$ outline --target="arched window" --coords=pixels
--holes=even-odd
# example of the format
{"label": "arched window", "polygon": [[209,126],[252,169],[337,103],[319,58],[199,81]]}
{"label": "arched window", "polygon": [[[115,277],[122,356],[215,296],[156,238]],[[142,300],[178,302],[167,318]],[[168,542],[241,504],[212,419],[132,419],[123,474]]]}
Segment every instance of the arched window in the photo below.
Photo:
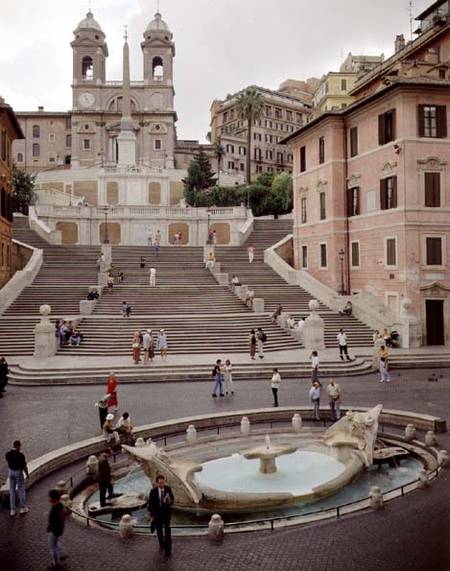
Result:
{"label": "arched window", "polygon": [[33,157],[39,157],[40,155],[40,146],[38,143],[34,143],[32,149],[32,153]]}
{"label": "arched window", "polygon": [[158,56],[157,56],[153,58],[152,63],[152,74],[153,80],[158,81],[162,80],[164,75],[163,62],[162,58]]}
{"label": "arched window", "polygon": [[39,138],[40,136],[40,126],[38,125],[33,125],[32,130],[32,134],[33,138]]}
{"label": "arched window", "polygon": [[92,58],[89,56],[85,56],[82,60],[82,79],[85,80],[92,80],[93,78],[93,73],[94,69],[93,62]]}
{"label": "arched window", "polygon": [[[122,96],[118,96],[112,100],[108,106],[108,111],[113,111],[122,112],[123,106],[123,100]],[[132,112],[135,112],[137,108],[135,102],[132,98],[131,103],[131,108]]]}
{"label": "arched window", "polygon": [[23,162],[23,153],[18,153],[17,156],[17,162]]}

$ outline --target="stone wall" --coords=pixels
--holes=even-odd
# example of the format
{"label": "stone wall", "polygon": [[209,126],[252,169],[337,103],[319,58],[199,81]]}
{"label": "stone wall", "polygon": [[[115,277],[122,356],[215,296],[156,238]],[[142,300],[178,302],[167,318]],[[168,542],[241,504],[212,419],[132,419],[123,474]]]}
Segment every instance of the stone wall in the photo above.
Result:
{"label": "stone wall", "polygon": [[73,186],[73,193],[77,196],[84,196],[87,200],[89,204],[94,205],[98,205],[98,188],[97,181],[74,181]]}
{"label": "stone wall", "polygon": [[33,250],[25,246],[18,242],[14,241],[12,242],[11,261],[11,276],[17,271],[21,270],[25,267],[32,255]]}

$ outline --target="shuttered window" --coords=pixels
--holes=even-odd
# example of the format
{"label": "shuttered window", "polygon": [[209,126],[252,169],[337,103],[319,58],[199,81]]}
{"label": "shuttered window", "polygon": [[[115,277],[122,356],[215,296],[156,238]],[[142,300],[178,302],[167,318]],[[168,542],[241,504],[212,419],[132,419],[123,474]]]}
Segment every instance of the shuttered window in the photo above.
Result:
{"label": "shuttered window", "polygon": [[386,241],[386,265],[389,266],[396,266],[397,264],[396,253],[396,238],[388,238]]}
{"label": "shuttered window", "polygon": [[306,197],[302,197],[301,200],[301,223],[306,223],[307,221],[307,201]]}
{"label": "shuttered window", "polygon": [[353,267],[359,267],[360,265],[360,259],[359,242],[352,242],[351,245],[351,263]]}
{"label": "shuttered window", "polygon": [[305,146],[304,146],[300,148],[300,172],[304,172],[306,169],[306,150]]}
{"label": "shuttered window", "polygon": [[301,251],[302,249],[302,268],[307,268],[308,264],[308,250],[306,245],[302,245]]}
{"label": "shuttered window", "polygon": [[397,207],[397,177],[393,176],[380,180],[380,209],[385,210],[395,208]]}
{"label": "shuttered window", "polygon": [[357,155],[358,153],[358,128],[353,126],[350,130],[350,156],[353,157]]}
{"label": "shuttered window", "polygon": [[320,206],[320,220],[325,220],[326,218],[326,196],[325,192],[320,192],[319,196]]}
{"label": "shuttered window", "polygon": [[440,172],[425,172],[424,175],[425,199],[425,207],[440,207]]}
{"label": "shuttered window", "polygon": [[426,261],[427,265],[442,265],[442,238],[438,237],[426,237]]}
{"label": "shuttered window", "polygon": [[445,105],[418,105],[418,133],[419,137],[438,138],[447,138],[447,111]]}
{"label": "shuttered window", "polygon": [[396,139],[396,113],[394,108],[380,115],[379,116],[379,144],[382,145],[390,142]]}
{"label": "shuttered window", "polygon": [[320,267],[324,268],[327,267],[327,248],[326,244],[320,244]]}
{"label": "shuttered window", "polygon": [[360,214],[360,191],[359,187],[355,187],[347,190],[347,216],[352,217],[350,216],[355,216]]}
{"label": "shuttered window", "polygon": [[319,164],[323,164],[325,161],[325,141],[323,136],[322,135],[319,139]]}

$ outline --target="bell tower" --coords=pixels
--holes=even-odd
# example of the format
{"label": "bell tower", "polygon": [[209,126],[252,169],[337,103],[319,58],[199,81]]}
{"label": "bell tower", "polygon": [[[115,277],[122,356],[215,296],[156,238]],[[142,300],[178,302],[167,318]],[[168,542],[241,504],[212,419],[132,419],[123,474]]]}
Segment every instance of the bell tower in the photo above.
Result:
{"label": "bell tower", "polygon": [[175,46],[172,40],[173,36],[168,26],[162,19],[161,14],[157,12],[145,31],[143,35],[145,40],[140,44],[143,51],[144,74],[144,81],[147,85],[162,86],[173,86],[173,58],[175,55]]}
{"label": "bell tower", "polygon": [[105,65],[108,54],[108,49],[105,39],[105,35],[97,21],[95,20],[91,11],[89,11],[86,16],[78,25],[74,33],[74,39],[71,43],[73,51],[73,86],[82,85],[86,86],[102,84],[105,80],[106,76],[106,72]]}

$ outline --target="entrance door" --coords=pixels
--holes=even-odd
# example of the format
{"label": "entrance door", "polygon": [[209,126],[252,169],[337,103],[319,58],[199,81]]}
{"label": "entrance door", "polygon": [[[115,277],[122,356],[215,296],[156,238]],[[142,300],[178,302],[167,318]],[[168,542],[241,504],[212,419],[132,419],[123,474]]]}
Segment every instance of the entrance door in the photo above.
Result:
{"label": "entrance door", "polygon": [[445,345],[444,324],[444,300],[426,300],[426,319],[427,341],[427,345]]}

